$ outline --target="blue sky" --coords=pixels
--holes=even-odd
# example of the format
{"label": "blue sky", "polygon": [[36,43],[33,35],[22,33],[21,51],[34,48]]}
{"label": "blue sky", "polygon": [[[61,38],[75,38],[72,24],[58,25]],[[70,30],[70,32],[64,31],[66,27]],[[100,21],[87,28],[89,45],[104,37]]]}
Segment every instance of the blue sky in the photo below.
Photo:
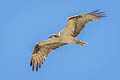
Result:
{"label": "blue sky", "polygon": [[[0,45],[0,80],[56,80],[120,80],[120,41],[120,14],[119,16],[120,12],[119,8],[120,6],[120,1],[118,0],[58,0],[60,1],[54,0],[1,0],[0,3]],[[77,38],[84,41],[88,42],[87,46],[82,47],[77,45],[70,44],[57,49],[50,54],[40,70],[37,72],[32,72],[32,71],[29,65],[32,53],[35,43],[40,41],[47,40],[49,35],[52,34],[57,33],[63,29],[65,27],[67,20],[68,17],[78,14],[87,13],[96,10],[96,9],[100,9],[101,11],[105,11],[108,17],[103,18],[89,23],[86,26]]]}

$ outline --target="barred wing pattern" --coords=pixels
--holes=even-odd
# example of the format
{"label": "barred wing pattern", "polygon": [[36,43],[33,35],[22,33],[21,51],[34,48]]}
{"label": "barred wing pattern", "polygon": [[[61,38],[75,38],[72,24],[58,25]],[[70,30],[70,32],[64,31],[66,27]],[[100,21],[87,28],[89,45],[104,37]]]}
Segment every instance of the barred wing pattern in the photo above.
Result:
{"label": "barred wing pattern", "polygon": [[[60,32],[60,36],[62,39],[63,41],[64,39],[65,38],[70,38],[72,35],[72,37],[76,37],[82,30],[87,22],[94,20],[99,19],[103,17],[105,17],[105,16],[104,12],[97,12],[100,10],[97,10],[86,14],[84,14],[73,16],[69,18],[68,19],[66,27]],[[41,42],[40,42],[37,44],[36,45],[33,52],[31,60],[30,66],[32,66],[32,70],[34,71],[34,67],[36,64],[36,71],[38,71],[38,67],[40,68],[43,63],[48,55],[51,51],[57,49],[55,48],[60,48],[58,47],[68,44],[66,43],[62,43],[58,37],[57,39],[54,35],[55,38],[53,39]]]}
{"label": "barred wing pattern", "polygon": [[[61,46],[65,45],[67,43],[54,42],[52,43],[42,45],[38,45],[41,43],[36,44],[36,45],[32,54],[31,62],[30,63],[31,68],[32,66],[32,71],[34,71],[34,67],[36,64],[36,71],[38,71],[38,66],[40,68],[43,63],[48,55],[52,50],[56,50],[55,49],[60,47]],[[44,43],[44,42],[43,41],[43,43]]]}
{"label": "barred wing pattern", "polygon": [[100,10],[97,10],[86,14],[84,14],[73,16],[68,18],[67,24],[65,28],[61,33],[65,36],[70,36],[68,35],[75,37],[81,32],[87,22],[98,19],[104,17],[105,17],[105,16],[104,12],[97,12]]}

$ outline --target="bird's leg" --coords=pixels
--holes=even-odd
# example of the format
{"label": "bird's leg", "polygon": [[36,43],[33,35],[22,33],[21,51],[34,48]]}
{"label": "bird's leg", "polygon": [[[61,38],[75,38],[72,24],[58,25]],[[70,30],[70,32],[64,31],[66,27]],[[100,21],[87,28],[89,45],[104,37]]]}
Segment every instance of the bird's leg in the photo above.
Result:
{"label": "bird's leg", "polygon": [[84,46],[88,43],[80,40],[75,39],[75,44],[80,44],[78,45]]}

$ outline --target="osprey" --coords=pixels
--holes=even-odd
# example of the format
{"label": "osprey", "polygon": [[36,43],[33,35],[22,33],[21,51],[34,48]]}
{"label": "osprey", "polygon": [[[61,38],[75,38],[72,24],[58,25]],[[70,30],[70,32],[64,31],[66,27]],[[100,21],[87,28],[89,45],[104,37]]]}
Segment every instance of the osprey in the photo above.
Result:
{"label": "osprey", "polygon": [[49,40],[48,40],[41,42],[37,43],[35,46],[34,50],[32,54],[30,65],[32,67],[32,71],[34,71],[34,67],[36,64],[36,71],[38,71],[38,67],[40,68],[43,63],[46,59],[46,58],[51,51],[54,50],[55,50],[55,49],[70,43],[77,44],[83,46],[87,44],[87,42],[82,41],[75,38],[82,30],[84,28],[85,24],[89,22],[90,21],[102,18],[102,17],[106,17],[105,16],[104,12],[97,12],[100,10],[98,10],[85,14],[78,15],[70,17],[67,20],[67,24],[65,28],[60,32],[57,34],[56,34],[49,36]]}

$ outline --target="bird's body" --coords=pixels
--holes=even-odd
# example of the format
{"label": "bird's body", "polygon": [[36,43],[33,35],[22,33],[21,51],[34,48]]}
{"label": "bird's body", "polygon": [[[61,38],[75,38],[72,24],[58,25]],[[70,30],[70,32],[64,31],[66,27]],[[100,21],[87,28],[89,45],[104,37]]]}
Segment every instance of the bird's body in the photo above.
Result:
{"label": "bird's body", "polygon": [[75,37],[81,32],[87,22],[98,19],[105,16],[104,15],[103,13],[105,12],[101,12],[97,13],[99,11],[97,10],[95,11],[90,13],[79,15],[73,16],[69,18],[68,17],[68,21],[66,27],[60,32],[58,34],[52,35],[48,38],[50,39],[42,42],[37,43],[34,49],[31,60],[30,66],[32,66],[32,70],[34,71],[34,64],[36,64],[36,71],[38,71],[38,67],[41,67],[41,63],[42,65],[43,63],[50,52],[55,49],[70,43],[76,44],[80,44],[78,45],[84,46],[86,43],[87,45],[87,43],[76,39]]}

